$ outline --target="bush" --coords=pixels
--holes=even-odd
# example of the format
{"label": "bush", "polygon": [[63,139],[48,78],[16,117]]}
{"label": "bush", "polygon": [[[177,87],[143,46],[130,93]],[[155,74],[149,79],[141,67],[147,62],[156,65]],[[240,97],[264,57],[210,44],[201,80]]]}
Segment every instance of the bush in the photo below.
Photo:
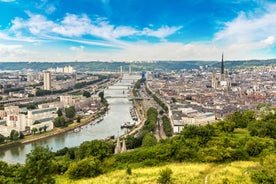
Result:
{"label": "bush", "polygon": [[153,146],[157,144],[157,140],[153,134],[151,133],[147,133],[144,137],[142,143],[142,147],[149,147]]}
{"label": "bush", "polygon": [[131,175],[132,173],[131,167],[127,166],[126,173],[127,175]]}
{"label": "bush", "polygon": [[67,173],[70,179],[78,179],[86,177],[95,177],[103,173],[103,168],[99,160],[93,157],[89,157],[77,162],[72,164],[69,168],[66,173]]}
{"label": "bush", "polygon": [[171,178],[172,170],[170,168],[166,168],[162,170],[161,169],[157,182],[160,184],[169,184],[173,182],[171,182]]}
{"label": "bush", "polygon": [[274,154],[270,155],[269,155],[263,158],[259,167],[250,174],[251,180],[255,183],[261,183],[272,184],[276,183],[276,155]]}

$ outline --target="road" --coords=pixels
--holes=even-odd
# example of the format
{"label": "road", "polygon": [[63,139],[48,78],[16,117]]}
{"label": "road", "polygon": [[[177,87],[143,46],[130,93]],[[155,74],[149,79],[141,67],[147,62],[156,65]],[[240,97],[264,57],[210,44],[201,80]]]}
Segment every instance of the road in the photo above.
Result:
{"label": "road", "polygon": [[166,139],[167,137],[164,131],[163,127],[162,116],[159,112],[163,110],[161,106],[157,103],[156,102],[151,95],[148,94],[145,89],[145,85],[141,85],[141,89],[138,92],[138,93],[143,100],[142,101],[142,106],[144,107],[144,111],[147,112],[150,107],[155,107],[153,108],[157,109],[158,115],[158,121],[156,123],[155,129],[153,133],[154,133],[154,135],[158,141],[161,139]]}

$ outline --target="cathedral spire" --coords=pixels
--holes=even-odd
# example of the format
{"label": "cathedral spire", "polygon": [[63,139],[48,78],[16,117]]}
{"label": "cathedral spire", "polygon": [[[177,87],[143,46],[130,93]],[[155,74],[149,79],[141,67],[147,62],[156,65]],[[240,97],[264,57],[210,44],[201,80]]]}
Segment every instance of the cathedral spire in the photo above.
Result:
{"label": "cathedral spire", "polygon": [[223,54],[222,52],[222,56],[221,67],[221,74],[224,74],[224,61]]}

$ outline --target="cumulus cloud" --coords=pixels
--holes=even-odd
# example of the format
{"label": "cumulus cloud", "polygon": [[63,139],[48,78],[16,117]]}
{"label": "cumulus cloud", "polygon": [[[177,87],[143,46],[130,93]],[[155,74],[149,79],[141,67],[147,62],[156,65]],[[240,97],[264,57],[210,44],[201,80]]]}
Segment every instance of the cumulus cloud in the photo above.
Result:
{"label": "cumulus cloud", "polygon": [[[58,40],[73,42],[80,44],[81,46],[66,47],[66,52],[60,53],[51,57],[63,58],[64,61],[72,59],[72,54],[76,54],[79,58],[76,60],[106,60],[123,61],[146,60],[220,60],[220,53],[224,52],[227,60],[260,58],[267,58],[267,53],[257,52],[261,49],[270,49],[274,47],[276,42],[276,22],[274,21],[276,18],[276,5],[270,5],[265,7],[265,12],[259,14],[240,12],[236,18],[223,24],[221,29],[216,33],[213,39],[203,42],[191,42],[187,44],[176,42],[164,41],[184,27],[180,26],[169,26],[165,25],[158,27],[152,25],[141,28],[129,26],[113,25],[105,18],[100,17],[92,19],[86,15],[66,14],[62,19],[54,20],[50,20],[45,16],[28,12],[29,18],[25,19],[17,17],[12,21],[12,25],[10,31],[19,38],[34,37],[37,39]],[[92,45],[115,48],[106,52],[98,52],[98,50],[88,52],[83,45]],[[151,43],[147,41],[148,37],[154,37],[160,39],[160,42]],[[7,34],[0,32],[0,39],[4,39],[8,40],[12,38]],[[125,41],[127,37],[135,37],[138,42]],[[33,58],[39,58],[38,54],[33,56]],[[56,59],[50,58],[44,57],[52,61]],[[75,52],[68,53],[68,49]]]}
{"label": "cumulus cloud", "polygon": [[69,48],[71,51],[78,52],[83,52],[85,47],[83,46],[81,46],[77,47],[73,46]]}
{"label": "cumulus cloud", "polygon": [[275,20],[276,18],[276,14],[275,10],[276,6],[271,4],[266,6],[266,12],[261,15],[252,13],[247,14],[242,11],[237,18],[232,21],[227,22],[224,24],[224,28],[220,31],[216,33],[214,40],[216,42],[222,42],[228,45],[234,45],[247,46],[242,49],[250,50],[257,49],[269,48],[275,44],[276,28],[276,24]]}
{"label": "cumulus cloud", "polygon": [[87,35],[93,36],[99,38],[106,40],[113,41],[119,41],[119,39],[123,37],[136,36],[149,36],[156,37],[162,39],[177,32],[182,27],[175,27],[163,26],[155,30],[152,28],[144,28],[141,30],[139,30],[130,26],[117,26],[110,24],[107,20],[103,18],[99,18],[92,20],[85,14],[79,15],[71,14],[67,14],[63,19],[59,21],[55,21],[49,20],[45,16],[38,14],[34,14],[27,12],[29,19],[24,19],[17,17],[12,21],[12,25],[11,30],[15,32],[22,31],[27,31],[32,34],[37,36],[44,35],[52,35],[54,34],[66,37],[81,37]]}
{"label": "cumulus cloud", "polygon": [[31,34],[36,35],[46,33],[54,27],[55,27],[55,23],[52,21],[47,20],[47,18],[41,15],[36,15],[29,12],[26,13],[31,17],[27,20],[25,20],[21,18],[16,17],[12,22],[12,26],[10,30],[16,32],[20,31],[25,30],[29,31]]}
{"label": "cumulus cloud", "polygon": [[263,47],[269,47],[274,45],[275,43],[275,37],[274,36],[270,36],[265,39],[260,42],[263,44]]}
{"label": "cumulus cloud", "polygon": [[167,26],[163,26],[159,28],[160,29],[155,30],[148,28],[144,28],[142,32],[140,33],[143,35],[157,37],[163,39],[170,35],[174,34],[176,32],[182,28],[182,26],[178,26],[178,27],[175,26],[171,27]]}
{"label": "cumulus cloud", "polygon": [[18,56],[22,55],[24,53],[23,48],[23,46],[21,45],[6,45],[0,44],[0,57],[2,61],[7,61],[14,60],[11,58],[15,58],[18,59]]}

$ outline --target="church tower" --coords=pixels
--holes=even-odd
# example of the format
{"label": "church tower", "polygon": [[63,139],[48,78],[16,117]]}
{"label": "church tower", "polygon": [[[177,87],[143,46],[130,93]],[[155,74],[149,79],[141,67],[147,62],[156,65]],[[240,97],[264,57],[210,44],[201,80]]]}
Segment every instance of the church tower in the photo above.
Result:
{"label": "church tower", "polygon": [[225,81],[225,77],[224,68],[224,57],[222,52],[222,56],[221,67],[221,76],[220,81]]}
{"label": "church tower", "polygon": [[117,141],[114,152],[116,154],[121,152],[121,147],[120,140],[121,139],[117,138]]}

